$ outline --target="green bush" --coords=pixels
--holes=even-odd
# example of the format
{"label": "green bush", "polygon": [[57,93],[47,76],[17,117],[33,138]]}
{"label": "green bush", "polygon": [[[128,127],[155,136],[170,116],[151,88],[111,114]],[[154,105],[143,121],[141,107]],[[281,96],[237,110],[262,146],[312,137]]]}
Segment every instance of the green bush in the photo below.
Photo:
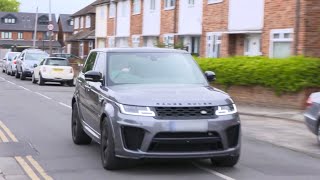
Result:
{"label": "green bush", "polygon": [[252,86],[258,85],[261,86],[271,88],[278,94],[286,92],[297,92],[308,87],[316,88],[320,88],[320,59],[303,57],[293,57],[285,59],[272,59],[264,57],[234,57],[230,58],[195,58],[199,64],[203,71],[213,71],[216,73],[217,79],[216,83],[229,87],[233,85]]}

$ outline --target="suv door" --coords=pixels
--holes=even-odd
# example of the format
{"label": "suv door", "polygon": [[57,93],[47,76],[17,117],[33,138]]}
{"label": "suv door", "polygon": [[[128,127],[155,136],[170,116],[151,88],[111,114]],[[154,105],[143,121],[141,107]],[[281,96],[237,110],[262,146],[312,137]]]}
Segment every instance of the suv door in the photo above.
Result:
{"label": "suv door", "polygon": [[88,95],[87,91],[90,91],[90,87],[88,83],[85,79],[84,74],[89,71],[93,70],[94,65],[96,60],[97,54],[97,52],[91,52],[87,59],[84,67],[82,71],[79,75],[77,81],[77,87],[79,96],[78,101],[79,108],[79,112],[81,116],[83,121],[84,121],[86,126],[88,126],[92,128],[93,125],[90,113],[89,103],[88,98],[89,98]]}
{"label": "suv door", "polygon": [[20,72],[21,72],[22,68],[22,62],[24,58],[25,54],[25,52],[23,52],[19,57],[17,60],[17,73]]}
{"label": "suv door", "polygon": [[104,87],[106,80],[105,82],[106,68],[106,57],[107,59],[106,53],[102,52],[99,52],[93,70],[101,73],[103,78],[103,82],[87,82],[89,86],[90,90],[87,90],[87,100],[89,111],[90,118],[92,121],[91,127],[98,132],[100,132],[100,115],[102,114],[103,102],[104,98],[103,97],[102,88]]}

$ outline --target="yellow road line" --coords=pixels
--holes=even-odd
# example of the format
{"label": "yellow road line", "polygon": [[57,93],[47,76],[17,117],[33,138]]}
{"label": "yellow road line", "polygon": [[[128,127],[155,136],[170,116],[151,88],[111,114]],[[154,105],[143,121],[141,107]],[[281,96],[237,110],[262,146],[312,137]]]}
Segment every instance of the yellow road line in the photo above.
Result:
{"label": "yellow road line", "polygon": [[26,156],[26,157],[33,166],[41,175],[45,180],[53,180],[53,178],[49,176],[39,164],[32,156]]}
{"label": "yellow road line", "polygon": [[11,131],[6,125],[5,126],[1,120],[0,123],[0,127],[6,132],[13,142],[18,142],[17,138],[15,136]]}
{"label": "yellow road line", "polygon": [[4,142],[9,142],[8,138],[6,136],[0,128],[0,137],[3,143]]}
{"label": "yellow road line", "polygon": [[15,158],[20,165],[24,170],[26,173],[30,178],[30,179],[35,180],[40,180],[40,179],[35,173],[32,169],[26,162],[22,157],[19,156],[15,157]]}

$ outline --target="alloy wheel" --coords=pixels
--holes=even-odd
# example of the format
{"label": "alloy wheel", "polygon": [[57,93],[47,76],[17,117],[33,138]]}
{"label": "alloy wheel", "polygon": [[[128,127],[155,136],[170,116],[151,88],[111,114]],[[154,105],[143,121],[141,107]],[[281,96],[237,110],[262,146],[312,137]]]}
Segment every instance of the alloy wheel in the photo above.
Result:
{"label": "alloy wheel", "polygon": [[102,155],[102,159],[104,164],[107,164],[108,160],[108,142],[109,144],[108,137],[108,132],[106,127],[103,127],[101,138]]}

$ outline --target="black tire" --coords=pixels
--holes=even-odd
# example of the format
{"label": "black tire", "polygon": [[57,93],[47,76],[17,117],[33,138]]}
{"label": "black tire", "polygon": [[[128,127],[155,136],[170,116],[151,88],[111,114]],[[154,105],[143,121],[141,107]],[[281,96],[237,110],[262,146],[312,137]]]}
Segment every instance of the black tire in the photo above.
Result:
{"label": "black tire", "polygon": [[41,86],[45,84],[45,82],[40,73],[39,76],[38,84]]}
{"label": "black tire", "polygon": [[20,75],[18,70],[16,70],[15,78],[17,79],[20,78]]}
{"label": "black tire", "polygon": [[11,76],[15,76],[15,74],[12,70],[11,75]]}
{"label": "black tire", "polygon": [[22,70],[20,77],[20,80],[25,80],[26,78],[26,76],[23,72]]}
{"label": "black tire", "polygon": [[37,79],[36,81],[35,76],[33,72],[32,77],[32,83],[35,84],[37,83]]}
{"label": "black tire", "polygon": [[72,80],[68,81],[67,80],[67,85],[71,87],[75,86],[74,85],[74,81]]}
{"label": "black tire", "polygon": [[211,158],[211,161],[213,165],[220,167],[231,167],[235,166],[238,162],[240,157],[240,155],[235,155],[237,156],[227,156],[223,157]]}
{"label": "black tire", "polygon": [[7,68],[6,73],[7,75],[11,75],[11,74],[8,70]]}
{"label": "black tire", "polygon": [[5,73],[5,71],[2,67],[2,73]]}
{"label": "black tire", "polygon": [[92,139],[84,132],[82,124],[81,124],[79,116],[77,103],[74,103],[72,107],[71,127],[72,133],[72,138],[74,143],[78,145],[86,145],[91,143]]}
{"label": "black tire", "polygon": [[101,155],[102,164],[105,170],[117,170],[122,169],[127,165],[129,160],[121,158],[116,157],[115,153],[115,149],[114,140],[112,133],[111,126],[109,123],[109,119],[105,118],[104,119],[101,126],[101,137],[100,141]]}

